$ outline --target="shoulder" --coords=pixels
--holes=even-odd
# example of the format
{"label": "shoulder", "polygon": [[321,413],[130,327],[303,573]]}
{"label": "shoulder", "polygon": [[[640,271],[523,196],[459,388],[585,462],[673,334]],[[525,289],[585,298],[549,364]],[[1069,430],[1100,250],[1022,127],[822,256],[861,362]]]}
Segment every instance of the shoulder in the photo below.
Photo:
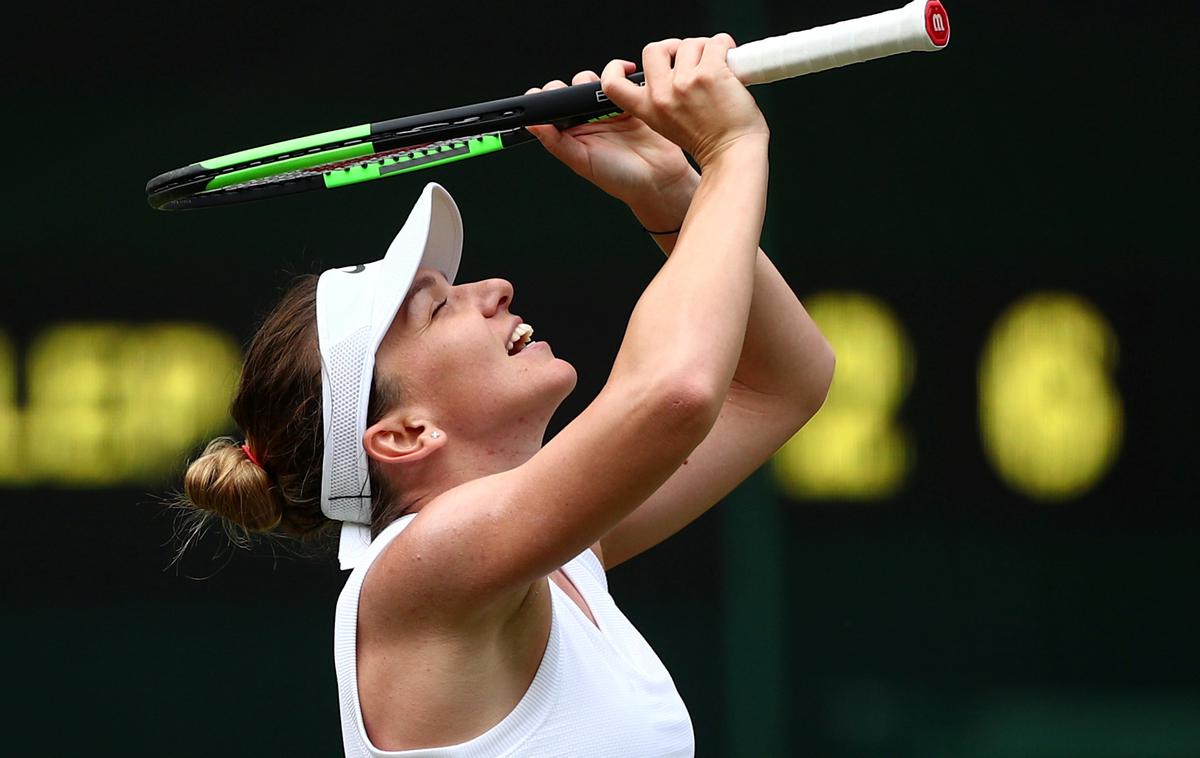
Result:
{"label": "shoulder", "polygon": [[[473,574],[471,567],[481,559],[478,540],[464,538],[462,532],[471,526],[451,517],[465,494],[451,491],[430,502],[418,512],[403,518],[408,522],[402,526],[390,525],[375,539],[386,541],[362,576],[359,605],[361,619],[382,618],[411,632],[418,629],[463,631],[473,628],[487,629],[507,622],[525,603],[533,584],[501,589],[490,587]],[[474,498],[485,494],[477,491]]]}

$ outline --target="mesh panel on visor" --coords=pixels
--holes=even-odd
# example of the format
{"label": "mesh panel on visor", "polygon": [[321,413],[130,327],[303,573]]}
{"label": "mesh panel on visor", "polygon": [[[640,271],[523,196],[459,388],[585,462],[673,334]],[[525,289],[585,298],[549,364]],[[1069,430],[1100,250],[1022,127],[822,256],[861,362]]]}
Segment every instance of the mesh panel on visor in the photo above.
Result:
{"label": "mesh panel on visor", "polygon": [[331,400],[330,427],[326,443],[332,446],[332,470],[324,473],[330,478],[330,517],[340,520],[364,521],[359,509],[364,509],[369,516],[370,494],[369,481],[359,476],[359,460],[364,454],[357,429],[357,410],[359,406],[363,365],[367,358],[367,326],[355,331],[329,351],[331,387]]}

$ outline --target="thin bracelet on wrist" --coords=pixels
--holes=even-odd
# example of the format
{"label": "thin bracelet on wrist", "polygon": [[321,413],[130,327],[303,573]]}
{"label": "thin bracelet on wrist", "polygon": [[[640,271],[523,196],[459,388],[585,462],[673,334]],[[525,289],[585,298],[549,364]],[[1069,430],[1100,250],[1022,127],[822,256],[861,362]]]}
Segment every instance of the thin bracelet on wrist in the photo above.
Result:
{"label": "thin bracelet on wrist", "polygon": [[668,235],[677,234],[681,231],[682,227],[674,230],[666,231],[655,231],[642,227],[643,232],[653,236],[661,236]]}

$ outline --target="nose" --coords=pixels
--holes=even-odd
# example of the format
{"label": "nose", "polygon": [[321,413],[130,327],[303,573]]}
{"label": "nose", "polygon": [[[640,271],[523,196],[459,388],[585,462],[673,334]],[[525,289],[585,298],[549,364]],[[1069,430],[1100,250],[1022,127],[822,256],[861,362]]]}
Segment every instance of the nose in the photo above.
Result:
{"label": "nose", "polygon": [[502,311],[507,309],[512,300],[514,291],[511,283],[504,279],[495,278],[476,282],[482,310],[485,317],[491,317]]}

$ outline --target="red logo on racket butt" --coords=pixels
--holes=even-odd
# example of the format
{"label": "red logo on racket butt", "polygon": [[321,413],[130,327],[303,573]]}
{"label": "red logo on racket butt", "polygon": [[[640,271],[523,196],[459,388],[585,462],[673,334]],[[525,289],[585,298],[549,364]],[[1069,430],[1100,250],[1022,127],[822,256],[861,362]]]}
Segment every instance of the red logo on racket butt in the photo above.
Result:
{"label": "red logo on racket butt", "polygon": [[948,42],[950,34],[950,28],[948,15],[941,3],[937,0],[929,0],[926,5],[925,11],[926,31],[931,41],[939,47],[945,46]]}

